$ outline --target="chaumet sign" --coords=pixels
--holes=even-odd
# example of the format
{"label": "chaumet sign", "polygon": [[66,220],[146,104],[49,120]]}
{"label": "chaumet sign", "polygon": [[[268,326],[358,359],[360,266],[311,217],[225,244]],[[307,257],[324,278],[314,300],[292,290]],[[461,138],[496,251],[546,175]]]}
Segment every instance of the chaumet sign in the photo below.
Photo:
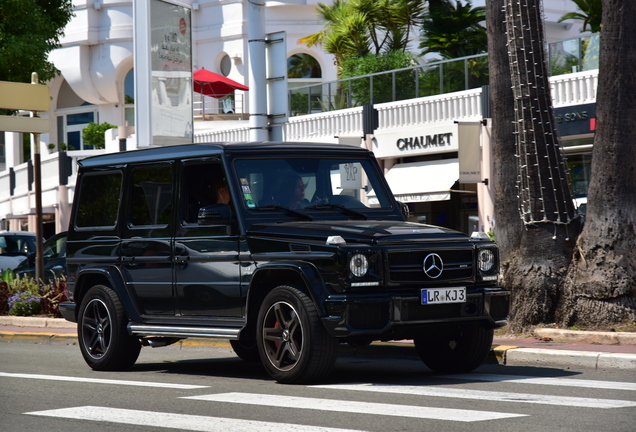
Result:
{"label": "chaumet sign", "polygon": [[457,124],[450,124],[441,126],[426,128],[421,127],[385,132],[377,132],[375,135],[375,145],[373,150],[377,158],[400,158],[428,154],[437,154],[458,151],[458,145],[457,138],[458,128]]}
{"label": "chaumet sign", "polygon": [[451,141],[454,133],[443,133],[433,135],[419,136],[403,138],[399,138],[396,142],[397,148],[401,151],[408,151],[418,149],[425,149],[431,147],[440,147],[451,146]]}

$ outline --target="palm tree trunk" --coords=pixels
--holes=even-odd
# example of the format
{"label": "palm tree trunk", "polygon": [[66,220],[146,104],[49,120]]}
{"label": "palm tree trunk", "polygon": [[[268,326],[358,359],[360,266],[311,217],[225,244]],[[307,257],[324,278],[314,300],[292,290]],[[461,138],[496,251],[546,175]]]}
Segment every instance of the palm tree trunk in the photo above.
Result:
{"label": "palm tree trunk", "polygon": [[564,325],[582,324],[599,326],[614,324],[624,319],[636,320],[636,128],[634,124],[636,117],[636,49],[632,43],[636,38],[636,2],[620,0],[603,0],[603,7],[598,86],[596,102],[597,128],[594,141],[586,220],[585,226],[577,244],[577,249],[565,288],[566,299],[560,312],[560,322]]}
{"label": "palm tree trunk", "polygon": [[[580,226],[570,194],[565,160],[557,136],[547,71],[544,58],[544,41],[542,5],[540,0],[503,0],[512,92],[514,119],[514,138],[504,145],[514,146],[515,179],[510,172],[511,159],[494,162],[498,167],[505,163],[507,185],[498,187],[507,188],[502,202],[497,201],[496,206],[510,206],[513,201],[511,197],[513,184],[518,213],[517,216],[522,223],[521,235],[512,239],[504,248],[508,260],[504,268],[504,285],[512,290],[512,302],[510,328],[514,331],[522,331],[540,323],[553,322],[560,298],[560,288],[570,262],[575,239]],[[505,153],[509,159],[512,150],[508,147]],[[503,221],[497,220],[497,234]],[[517,235],[520,231],[513,228],[510,233]],[[495,123],[502,120],[493,116]],[[491,82],[497,80],[491,76]]]}

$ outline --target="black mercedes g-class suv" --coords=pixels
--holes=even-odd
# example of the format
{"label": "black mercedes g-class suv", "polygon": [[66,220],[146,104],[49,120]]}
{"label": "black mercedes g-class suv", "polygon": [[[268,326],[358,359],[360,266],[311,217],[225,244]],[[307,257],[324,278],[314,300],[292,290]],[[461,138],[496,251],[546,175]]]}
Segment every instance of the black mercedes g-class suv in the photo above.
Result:
{"label": "black mercedes g-class suv", "polygon": [[246,360],[260,360],[272,378],[285,383],[316,381],[333,369],[339,343],[366,344],[375,341],[411,339],[424,363],[437,372],[465,372],[480,366],[490,350],[494,329],[507,323],[510,293],[497,285],[499,267],[497,246],[485,236],[469,236],[453,230],[405,221],[403,207],[395,200],[372,153],[359,147],[309,143],[245,143],[237,144],[204,144],[160,147],[88,158],[79,162],[79,172],[67,244],[68,298],[59,308],[66,319],[78,323],[79,346],[88,365],[97,370],[119,370],[133,366],[142,346],[163,346],[188,337],[228,338],[237,355]]}

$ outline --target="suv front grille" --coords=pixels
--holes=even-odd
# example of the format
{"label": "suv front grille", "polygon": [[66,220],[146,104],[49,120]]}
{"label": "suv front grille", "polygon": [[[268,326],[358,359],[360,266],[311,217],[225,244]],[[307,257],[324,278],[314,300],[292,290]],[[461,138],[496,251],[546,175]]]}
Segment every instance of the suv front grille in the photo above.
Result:
{"label": "suv front grille", "polygon": [[[473,249],[454,249],[452,250],[416,250],[394,251],[388,253],[389,279],[394,282],[433,282],[469,279],[473,277]],[[440,276],[434,279],[426,275],[423,269],[424,258],[431,253],[434,253],[440,256],[444,264],[443,272]]]}

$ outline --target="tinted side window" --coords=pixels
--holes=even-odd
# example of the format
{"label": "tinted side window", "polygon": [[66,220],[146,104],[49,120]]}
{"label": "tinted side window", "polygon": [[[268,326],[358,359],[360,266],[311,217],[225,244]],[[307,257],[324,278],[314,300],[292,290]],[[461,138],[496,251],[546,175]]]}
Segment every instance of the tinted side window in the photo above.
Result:
{"label": "tinted side window", "polygon": [[[187,224],[196,223],[199,209],[206,206],[220,203],[229,204],[219,192],[219,188],[225,188],[226,194],[228,190],[223,167],[220,161],[207,161],[203,163],[189,163],[184,165],[182,172],[182,190],[181,195],[183,203],[182,214],[182,221]],[[225,198],[229,198],[228,194]]]}
{"label": "tinted side window", "polygon": [[173,175],[173,170],[171,165],[167,164],[156,164],[133,169],[132,180],[132,185],[130,205],[130,222],[132,226],[155,225],[165,225],[170,222],[172,209]]}
{"label": "tinted side window", "polygon": [[79,194],[77,212],[75,223],[77,227],[89,227],[94,228],[98,227],[111,228],[116,225],[121,193],[122,175],[120,172],[109,172],[111,173],[88,174],[83,176]]}

